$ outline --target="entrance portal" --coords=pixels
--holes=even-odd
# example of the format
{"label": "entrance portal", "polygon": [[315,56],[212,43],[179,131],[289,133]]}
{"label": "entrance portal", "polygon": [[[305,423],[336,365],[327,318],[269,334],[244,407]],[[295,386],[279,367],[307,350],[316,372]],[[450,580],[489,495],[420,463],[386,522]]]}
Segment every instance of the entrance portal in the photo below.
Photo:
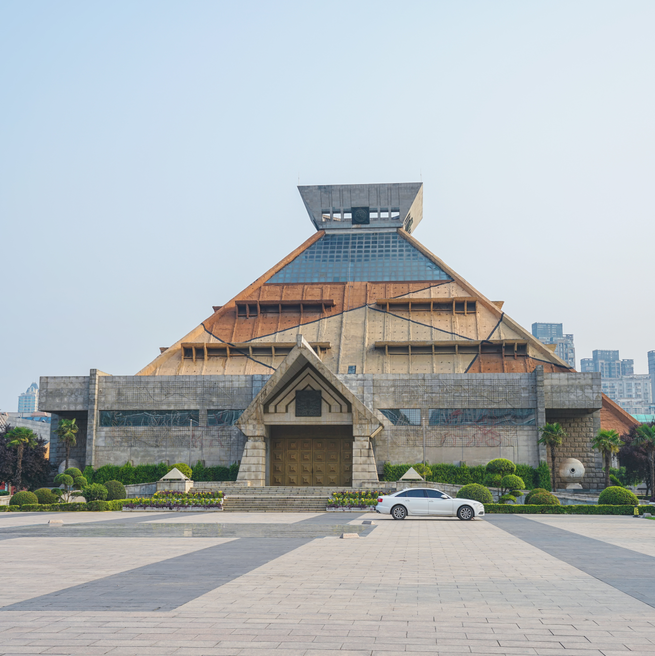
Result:
{"label": "entrance portal", "polygon": [[271,468],[270,485],[275,486],[352,486],[352,463],[353,445],[352,426],[311,426],[271,426]]}

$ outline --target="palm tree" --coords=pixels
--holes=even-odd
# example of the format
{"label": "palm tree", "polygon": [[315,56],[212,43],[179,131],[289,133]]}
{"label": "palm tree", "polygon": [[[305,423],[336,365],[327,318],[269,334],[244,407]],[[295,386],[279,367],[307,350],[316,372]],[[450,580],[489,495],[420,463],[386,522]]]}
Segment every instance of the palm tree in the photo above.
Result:
{"label": "palm tree", "polygon": [[636,434],[633,443],[644,448],[647,452],[650,472],[650,482],[651,500],[655,499],[655,424],[643,424],[636,428]]}
{"label": "palm tree", "polygon": [[568,436],[562,427],[558,422],[547,423],[539,429],[541,437],[538,441],[539,444],[543,444],[548,447],[551,461],[551,469],[552,489],[556,491],[556,461],[555,448],[561,446],[563,439]]}
{"label": "palm tree", "polygon": [[5,436],[7,440],[7,445],[12,448],[16,448],[17,454],[16,474],[15,481],[16,489],[20,492],[22,479],[22,464],[23,454],[25,447],[33,447],[37,445],[37,435],[30,429],[22,427],[16,427],[8,432]]}
{"label": "palm tree", "polygon": [[62,419],[59,424],[55,432],[59,436],[60,440],[66,447],[65,469],[69,469],[69,462],[70,448],[76,446],[76,435],[79,429],[76,423],[76,418],[71,419]]}
{"label": "palm tree", "polygon": [[605,465],[604,467],[605,475],[605,488],[610,487],[610,471],[612,455],[618,453],[620,448],[624,444],[616,430],[601,429],[592,441],[592,448],[600,452],[603,457]]}

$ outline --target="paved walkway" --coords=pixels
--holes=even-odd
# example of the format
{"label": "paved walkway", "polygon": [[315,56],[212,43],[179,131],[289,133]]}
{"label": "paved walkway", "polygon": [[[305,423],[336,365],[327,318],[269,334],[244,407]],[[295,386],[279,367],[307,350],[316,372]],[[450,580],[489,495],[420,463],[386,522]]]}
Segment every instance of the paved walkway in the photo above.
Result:
{"label": "paved walkway", "polygon": [[[45,516],[0,515],[0,557],[3,587],[0,596],[0,654],[113,655],[172,654],[176,656],[285,656],[462,654],[575,655],[655,654],[655,609],[644,590],[655,589],[655,522],[627,517],[491,516],[485,521],[416,518],[398,522],[378,515],[320,514],[216,514],[162,516],[151,513],[57,513],[64,527],[47,526]],[[339,540],[336,535],[345,531],[358,533],[358,539]],[[375,527],[361,524],[364,519],[374,519]]]}

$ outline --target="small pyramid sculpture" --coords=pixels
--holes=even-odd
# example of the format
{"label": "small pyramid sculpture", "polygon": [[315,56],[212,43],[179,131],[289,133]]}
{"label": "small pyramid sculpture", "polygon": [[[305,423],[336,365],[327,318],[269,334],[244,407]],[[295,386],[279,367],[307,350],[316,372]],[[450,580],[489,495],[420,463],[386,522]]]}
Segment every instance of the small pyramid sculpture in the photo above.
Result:
{"label": "small pyramid sculpture", "polygon": [[400,478],[401,481],[405,480],[410,481],[424,481],[423,477],[412,467]]}
{"label": "small pyramid sculpture", "polygon": [[175,467],[164,476],[159,480],[190,480],[189,478],[176,468]]}

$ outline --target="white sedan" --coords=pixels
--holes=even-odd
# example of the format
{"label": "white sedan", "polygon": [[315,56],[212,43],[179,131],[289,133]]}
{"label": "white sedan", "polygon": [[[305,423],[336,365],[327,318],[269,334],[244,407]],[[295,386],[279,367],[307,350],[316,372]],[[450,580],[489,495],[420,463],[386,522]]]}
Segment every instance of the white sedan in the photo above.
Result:
{"label": "white sedan", "polygon": [[409,488],[387,496],[380,496],[375,511],[382,514],[390,514],[396,520],[401,520],[408,516],[445,516],[452,517],[456,516],[461,520],[470,520],[476,517],[482,517],[485,513],[483,504],[475,500],[453,498],[434,488]]}

